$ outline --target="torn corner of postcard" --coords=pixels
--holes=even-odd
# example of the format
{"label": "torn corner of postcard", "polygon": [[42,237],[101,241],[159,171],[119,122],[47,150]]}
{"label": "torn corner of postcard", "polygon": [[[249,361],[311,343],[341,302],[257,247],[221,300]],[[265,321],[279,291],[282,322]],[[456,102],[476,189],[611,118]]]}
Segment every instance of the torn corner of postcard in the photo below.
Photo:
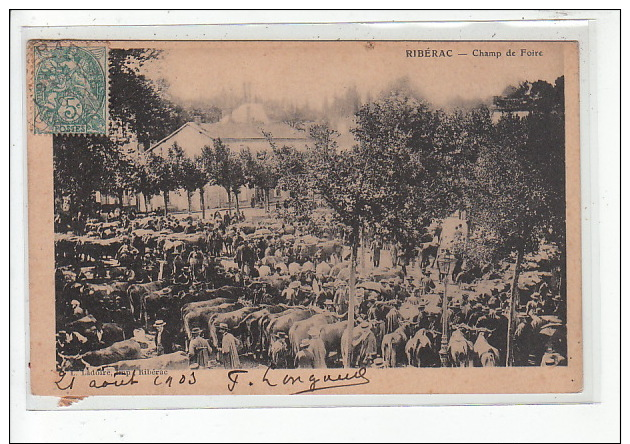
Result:
{"label": "torn corner of postcard", "polygon": [[30,372],[32,393],[74,400],[97,395],[219,395],[573,393],[583,390],[580,219],[578,43],[561,41],[28,41],[27,53],[30,322]]}

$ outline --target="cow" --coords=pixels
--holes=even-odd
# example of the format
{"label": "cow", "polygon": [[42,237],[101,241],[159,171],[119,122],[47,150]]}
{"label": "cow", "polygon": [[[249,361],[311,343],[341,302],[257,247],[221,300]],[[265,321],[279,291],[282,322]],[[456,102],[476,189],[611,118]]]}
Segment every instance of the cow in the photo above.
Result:
{"label": "cow", "polygon": [[312,328],[321,327],[339,320],[339,317],[330,313],[321,313],[304,320],[295,322],[289,330],[289,341],[291,345],[291,350],[294,357],[299,351],[301,341],[309,338],[309,330]]}
{"label": "cow", "polygon": [[112,367],[116,369],[116,371],[131,371],[135,370],[139,371],[144,370],[181,370],[189,368],[189,360],[188,356],[185,352],[179,351],[173,353],[141,359],[125,360],[101,367],[101,369],[111,368]]}
{"label": "cow", "polygon": [[434,267],[435,262],[438,255],[439,244],[434,242],[427,242],[420,245],[420,267],[425,268],[428,266]]}
{"label": "cow", "polygon": [[279,313],[286,310],[288,308],[283,305],[272,305],[260,309],[247,315],[236,329],[240,336],[244,338],[244,344],[247,349],[255,355],[259,351],[262,355],[262,339],[263,331],[261,327],[261,323],[262,319],[271,314]]}
{"label": "cow", "polygon": [[63,360],[61,367],[64,370],[72,369],[77,370],[88,367],[99,367],[125,360],[138,359],[142,357],[140,344],[132,339],[118,342],[99,350],[89,351],[81,355],[73,356],[62,356]]}
{"label": "cow", "polygon": [[412,333],[412,325],[408,322],[403,322],[394,332],[384,335],[381,348],[384,362],[386,367],[396,367],[403,363],[403,360],[405,356],[405,347]]}
{"label": "cow", "polygon": [[475,354],[476,362],[480,363],[481,367],[494,367],[498,365],[499,361],[499,353],[498,349],[490,345],[487,340],[485,335],[489,332],[483,328],[479,333],[477,339],[474,344],[473,350]]}
{"label": "cow", "polygon": [[258,322],[258,330],[260,331],[259,346],[261,352],[268,349],[271,339],[269,327],[276,319],[288,314],[301,310],[300,308],[293,307],[289,307],[283,304],[282,303],[283,310],[276,313],[271,313],[265,314],[261,316]]}
{"label": "cow", "polygon": [[189,341],[192,338],[191,331],[193,327],[197,327],[201,328],[207,332],[209,321],[215,314],[229,312],[243,308],[243,304],[230,302],[217,305],[212,303],[216,301],[206,301],[202,302],[188,304],[182,308],[182,317],[184,330]]}
{"label": "cow", "polygon": [[471,357],[473,350],[473,345],[466,337],[463,331],[464,326],[460,326],[456,325],[448,343],[448,352],[453,364],[458,367],[470,367],[472,363],[471,361]]}
{"label": "cow", "polygon": [[320,339],[323,341],[326,351],[327,358],[335,355],[338,359],[342,356],[341,350],[342,344],[342,337],[347,328],[347,321],[339,321],[341,322],[330,323],[321,327],[320,332]]}
{"label": "cow", "polygon": [[401,322],[408,322],[415,323],[421,314],[422,308],[418,305],[408,302],[404,302],[406,303],[402,304],[399,310],[400,314]]}
{"label": "cow", "polygon": [[288,335],[290,329],[294,323],[307,319],[318,313],[315,310],[298,308],[283,313],[279,313],[279,316],[275,317],[268,324],[265,330],[265,334],[266,342],[268,343],[272,336],[281,331]]}
{"label": "cow", "polygon": [[105,323],[98,325],[97,323],[95,335],[99,343],[106,347],[110,346],[117,342],[121,342],[126,339],[126,335],[123,328],[118,325],[114,323]]}
{"label": "cow", "polygon": [[423,328],[420,328],[407,342],[405,349],[408,365],[416,367],[428,367],[439,366],[440,363],[439,356],[436,349],[437,342],[436,340],[437,332]]}
{"label": "cow", "polygon": [[136,321],[142,321],[143,311],[144,297],[148,294],[165,288],[167,285],[167,281],[154,281],[147,283],[130,285],[127,291],[130,307]]}
{"label": "cow", "polygon": [[258,310],[258,307],[248,306],[247,307],[243,307],[233,311],[219,313],[215,313],[208,321],[207,328],[208,328],[211,345],[216,349],[220,346],[217,333],[217,327],[221,324],[226,324],[230,330],[237,328],[248,314]]}

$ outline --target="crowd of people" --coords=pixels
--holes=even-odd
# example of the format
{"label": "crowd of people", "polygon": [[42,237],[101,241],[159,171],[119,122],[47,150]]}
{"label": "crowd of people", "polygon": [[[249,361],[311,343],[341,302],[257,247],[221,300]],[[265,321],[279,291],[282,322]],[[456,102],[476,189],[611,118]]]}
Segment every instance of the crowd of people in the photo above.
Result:
{"label": "crowd of people", "polygon": [[[401,246],[375,239],[364,247],[357,274],[355,323],[352,331],[348,327],[350,293],[349,246],[331,233],[318,238],[309,234],[304,226],[286,224],[268,217],[255,222],[245,220],[244,214],[217,211],[205,220],[188,216],[136,215],[131,212],[113,211],[64,226],[56,239],[57,352],[59,369],[75,370],[90,366],[129,366],[170,368],[183,365],[198,368],[235,368],[269,365],[281,368],[318,368],[348,365],[380,368],[395,367],[566,365],[566,298],[553,278],[553,267],[534,258],[530,278],[517,293],[517,304],[513,314],[509,272],[498,267],[474,270],[461,261],[451,271],[446,287],[436,264],[441,251],[439,229],[429,232],[434,238],[411,255],[400,255]],[[449,294],[446,315],[447,348],[442,347],[443,293]]]}

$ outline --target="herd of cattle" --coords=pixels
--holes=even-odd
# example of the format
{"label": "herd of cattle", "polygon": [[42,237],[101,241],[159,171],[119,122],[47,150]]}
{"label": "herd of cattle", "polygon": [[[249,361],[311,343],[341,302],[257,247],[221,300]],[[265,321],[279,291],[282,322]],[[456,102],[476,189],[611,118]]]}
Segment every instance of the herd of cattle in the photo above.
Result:
{"label": "herd of cattle", "polygon": [[[351,365],[377,367],[437,367],[442,365],[439,355],[442,331],[440,287],[430,262],[421,259],[422,271],[418,276],[404,275],[398,267],[382,267],[359,274],[356,322],[351,338],[347,338],[348,276],[347,249],[340,240],[299,234],[301,229],[279,223],[266,222],[234,224],[218,215],[210,221],[157,216],[111,221],[88,221],[82,234],[63,233],[56,234],[56,267],[57,369],[72,370],[107,366],[122,370],[187,369],[191,362],[188,345],[196,332],[206,339],[212,352],[219,350],[226,330],[238,340],[241,365],[254,367],[268,365],[278,368],[343,366],[349,358],[345,344],[351,344]],[[461,281],[452,289],[448,310],[448,366],[506,366],[508,339],[509,280],[498,271]],[[563,301],[550,285],[544,261],[533,259],[521,282],[521,303],[513,340],[513,365],[566,365],[566,334]],[[157,334],[157,324],[165,327]],[[210,366],[220,365],[211,359]]]}

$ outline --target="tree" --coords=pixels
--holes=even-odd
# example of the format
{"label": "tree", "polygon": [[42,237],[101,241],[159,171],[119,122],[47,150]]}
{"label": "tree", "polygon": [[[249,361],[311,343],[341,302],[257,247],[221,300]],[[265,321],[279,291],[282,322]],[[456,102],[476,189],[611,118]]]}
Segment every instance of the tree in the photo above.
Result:
{"label": "tree", "polygon": [[200,204],[202,211],[202,219],[205,219],[206,215],[205,194],[205,186],[208,184],[209,180],[206,174],[203,169],[203,161],[201,156],[196,156],[194,160],[194,164],[196,168],[196,174],[199,174],[198,180],[200,200]]}
{"label": "tree", "polygon": [[108,64],[110,72],[109,96],[110,136],[85,136],[80,138],[62,135],[53,135],[53,142],[55,177],[55,192],[57,196],[69,200],[71,213],[90,211],[94,205],[94,192],[99,191],[117,196],[119,200],[125,191],[140,191],[147,197],[156,189],[149,179],[152,175],[145,169],[149,163],[147,159],[130,160],[125,144],[135,137],[144,150],[148,149],[151,143],[161,139],[178,127],[177,109],[164,96],[162,86],[150,81],[142,73],[143,66],[159,57],[161,51],[142,49],[114,49],[108,52]]}
{"label": "tree", "polygon": [[135,163],[135,167],[137,174],[137,191],[143,195],[146,211],[152,210],[151,205],[151,200],[153,196],[160,194],[159,173],[152,167],[156,166],[155,162],[152,158],[156,155],[150,151],[139,150],[133,158]]}
{"label": "tree", "polygon": [[235,197],[235,208],[237,215],[240,213],[239,199],[241,188],[247,184],[247,180],[245,176],[244,165],[240,156],[233,152],[229,151],[228,162],[228,173],[230,177],[231,188],[232,192]]}
{"label": "tree", "polygon": [[377,101],[365,105],[357,112],[356,119],[357,124],[353,131],[355,138],[359,143],[354,149],[361,162],[357,166],[362,172],[362,196],[371,231],[401,243],[404,250],[409,250],[419,242],[423,228],[429,225],[432,219],[445,217],[457,207],[457,183],[452,177],[454,158],[457,154],[455,147],[441,143],[440,133],[445,121],[444,113],[430,110],[425,103],[407,95],[395,92]]}
{"label": "tree", "polygon": [[196,190],[200,190],[200,200],[202,211],[202,218],[205,218],[205,212],[203,188],[209,181],[203,171],[199,167],[199,162],[195,159],[191,159],[186,157],[182,157],[181,161],[181,171],[182,175],[181,179],[182,187],[186,190],[188,202],[188,212],[190,215],[192,208],[192,195]]}
{"label": "tree", "polygon": [[246,182],[250,188],[257,188],[263,192],[266,211],[270,211],[270,191],[278,186],[280,175],[272,153],[265,151],[261,151],[253,155],[249,149],[243,149],[240,154],[241,161]]}
{"label": "tree", "polygon": [[510,113],[503,115],[494,129],[493,136],[479,151],[478,159],[472,167],[473,180],[470,188],[471,218],[486,235],[473,238],[473,248],[484,248],[493,261],[516,256],[512,284],[507,363],[511,365],[511,345],[515,311],[518,300],[518,285],[521,263],[524,254],[538,249],[541,241],[554,242],[559,246],[564,260],[566,236],[565,215],[564,111],[563,79],[559,78],[554,86],[540,81],[520,87],[512,96],[525,95],[530,108],[530,114],[522,118]]}
{"label": "tree", "polygon": [[151,176],[155,181],[154,183],[156,187],[163,195],[164,207],[164,215],[168,215],[169,193],[178,189],[183,186],[183,168],[184,158],[183,150],[175,143],[168,151],[165,157],[153,153],[149,155],[148,168]]}
{"label": "tree", "polygon": [[140,183],[140,174],[139,167],[133,159],[135,154],[128,149],[121,148],[114,151],[104,159],[102,166],[105,179],[101,181],[98,189],[102,194],[116,197],[119,205],[123,206],[123,198],[126,193],[134,193],[139,189]]}
{"label": "tree", "polygon": [[53,161],[55,198],[59,201],[68,200],[70,214],[76,214],[80,212],[85,215],[94,208],[94,192],[103,188],[103,184],[107,179],[103,165],[107,163],[112,163],[118,154],[118,148],[110,139],[104,136],[95,136],[87,135],[81,138],[67,135],[54,135],[53,140]]}
{"label": "tree", "polygon": [[272,139],[269,139],[272,147],[273,157],[276,170],[278,174],[278,185],[282,190],[288,191],[289,196],[284,203],[286,213],[285,218],[291,223],[303,223],[309,221],[316,206],[314,199],[313,175],[310,170],[307,153],[301,152],[291,146],[286,146],[278,147]]}
{"label": "tree", "polygon": [[181,125],[177,113],[178,109],[164,97],[165,86],[149,80],[143,73],[143,67],[158,59],[161,54],[160,50],[136,48],[138,49],[114,49],[109,51],[110,87],[109,116],[115,128],[113,132],[123,137],[133,134],[144,149],[148,150],[152,143],[165,137]]}
{"label": "tree", "polygon": [[348,150],[339,151],[335,140],[337,134],[324,125],[314,125],[309,132],[315,142],[309,151],[309,170],[313,176],[310,182],[317,192],[334,212],[336,219],[346,228],[351,249],[350,274],[349,332],[353,328],[354,316],[357,255],[361,231],[366,228],[375,233],[388,236],[401,242],[404,247],[412,247],[419,238],[422,226],[433,218],[445,215],[452,204],[449,198],[453,194],[449,187],[451,183],[444,177],[447,155],[435,140],[435,135],[441,116],[431,111],[424,103],[404,95],[393,94],[378,101],[364,105],[355,115],[356,126],[352,131],[358,143]]}
{"label": "tree", "polygon": [[206,146],[202,150],[200,161],[202,168],[211,184],[223,187],[227,191],[229,209],[231,209],[231,196],[234,195],[236,202],[236,211],[239,212],[239,207],[238,196],[240,192],[240,188],[246,184],[243,168],[240,158],[234,153],[230,149],[219,137],[213,141],[213,147]]}

